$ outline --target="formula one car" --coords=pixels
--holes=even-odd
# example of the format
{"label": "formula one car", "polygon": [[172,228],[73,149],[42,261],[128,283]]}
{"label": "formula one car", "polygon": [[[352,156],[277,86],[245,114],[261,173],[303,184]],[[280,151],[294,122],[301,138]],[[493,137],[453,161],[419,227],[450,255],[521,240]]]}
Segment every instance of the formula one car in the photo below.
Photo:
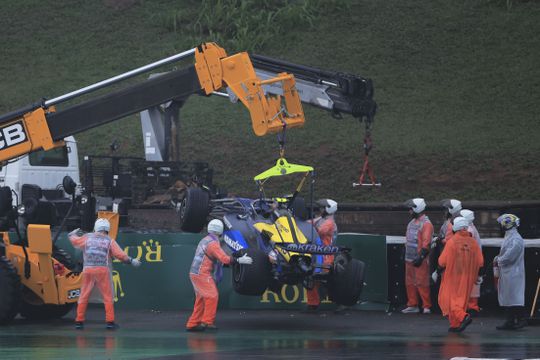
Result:
{"label": "formula one car", "polygon": [[[311,222],[307,218],[309,212],[302,198],[298,194],[308,176],[313,177],[313,167],[291,164],[281,157],[276,166],[254,177],[259,186],[261,196],[257,199],[238,198],[210,199],[209,191],[199,187],[188,188],[185,198],[178,207],[182,230],[192,232],[200,232],[209,218],[220,218],[224,222],[223,247],[225,251],[234,256],[241,256],[246,253],[253,258],[253,264],[247,265],[235,264],[232,269],[233,273],[232,280],[235,291],[240,294],[258,296],[264,293],[266,289],[277,291],[285,284],[301,284],[308,289],[313,288],[315,280],[326,286],[330,300],[340,305],[351,306],[358,302],[363,287],[365,263],[352,258],[349,249],[337,246],[324,246]],[[287,175],[293,173],[305,173],[294,194],[281,198],[266,198],[262,184],[271,177]],[[323,261],[324,256],[333,256],[333,265],[324,265]]]}

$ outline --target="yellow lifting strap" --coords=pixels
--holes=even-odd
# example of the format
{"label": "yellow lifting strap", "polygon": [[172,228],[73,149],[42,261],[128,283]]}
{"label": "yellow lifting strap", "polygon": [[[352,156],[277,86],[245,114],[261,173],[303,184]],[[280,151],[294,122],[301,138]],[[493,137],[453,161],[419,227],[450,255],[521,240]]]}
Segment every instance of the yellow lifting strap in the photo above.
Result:
{"label": "yellow lifting strap", "polygon": [[310,166],[301,165],[288,163],[285,158],[279,158],[276,163],[276,165],[269,169],[261,173],[254,177],[254,181],[260,181],[276,176],[281,176],[288,175],[294,173],[306,173],[310,172],[314,170],[314,168]]}

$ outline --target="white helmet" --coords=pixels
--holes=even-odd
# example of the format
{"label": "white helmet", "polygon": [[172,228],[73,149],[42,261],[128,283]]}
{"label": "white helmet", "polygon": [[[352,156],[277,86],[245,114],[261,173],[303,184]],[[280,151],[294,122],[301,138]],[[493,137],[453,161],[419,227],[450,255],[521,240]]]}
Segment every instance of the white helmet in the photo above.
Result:
{"label": "white helmet", "polygon": [[459,214],[463,217],[469,221],[469,224],[472,224],[475,218],[474,216],[474,212],[470,210],[466,209],[462,209]]}
{"label": "white helmet", "polygon": [[466,218],[462,217],[456,217],[453,221],[453,231],[458,231],[463,229],[467,229],[469,225],[469,221]]}
{"label": "white helmet", "polygon": [[94,232],[104,231],[109,232],[110,228],[110,223],[107,219],[103,218],[98,218],[95,223],[94,228]]}
{"label": "white helmet", "polygon": [[406,201],[405,204],[408,208],[412,209],[414,213],[420,213],[424,211],[427,205],[424,199],[422,198],[414,198]]}
{"label": "white helmet", "polygon": [[218,235],[218,236],[222,234],[224,229],[224,226],[222,221],[218,219],[212,219],[208,224],[207,229],[209,233],[212,233]]}
{"label": "white helmet", "polygon": [[322,200],[318,200],[317,203],[319,206],[324,207],[327,214],[331,215],[335,213],[337,213],[336,212],[338,208],[338,203],[335,201],[331,199],[320,199]]}
{"label": "white helmet", "polygon": [[451,215],[455,215],[459,213],[462,209],[462,205],[460,201],[455,199],[445,199],[441,201],[442,205],[442,206],[446,207]]}

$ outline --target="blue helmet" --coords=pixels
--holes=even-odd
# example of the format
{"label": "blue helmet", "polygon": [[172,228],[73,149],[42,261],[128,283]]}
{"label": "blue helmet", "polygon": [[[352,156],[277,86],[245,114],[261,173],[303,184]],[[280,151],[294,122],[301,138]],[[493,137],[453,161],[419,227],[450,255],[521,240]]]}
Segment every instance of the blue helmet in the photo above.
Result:
{"label": "blue helmet", "polygon": [[519,227],[520,223],[520,220],[516,215],[512,214],[503,214],[497,218],[497,221],[503,229],[508,230],[515,227]]}

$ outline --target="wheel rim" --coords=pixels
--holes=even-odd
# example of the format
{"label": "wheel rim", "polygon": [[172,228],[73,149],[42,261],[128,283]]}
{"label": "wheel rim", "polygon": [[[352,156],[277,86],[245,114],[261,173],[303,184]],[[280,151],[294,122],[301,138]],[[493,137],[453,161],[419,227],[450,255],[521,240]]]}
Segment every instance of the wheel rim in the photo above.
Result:
{"label": "wheel rim", "polygon": [[186,208],[186,206],[187,200],[184,198],[181,203],[180,214],[180,218],[183,220],[185,216]]}

